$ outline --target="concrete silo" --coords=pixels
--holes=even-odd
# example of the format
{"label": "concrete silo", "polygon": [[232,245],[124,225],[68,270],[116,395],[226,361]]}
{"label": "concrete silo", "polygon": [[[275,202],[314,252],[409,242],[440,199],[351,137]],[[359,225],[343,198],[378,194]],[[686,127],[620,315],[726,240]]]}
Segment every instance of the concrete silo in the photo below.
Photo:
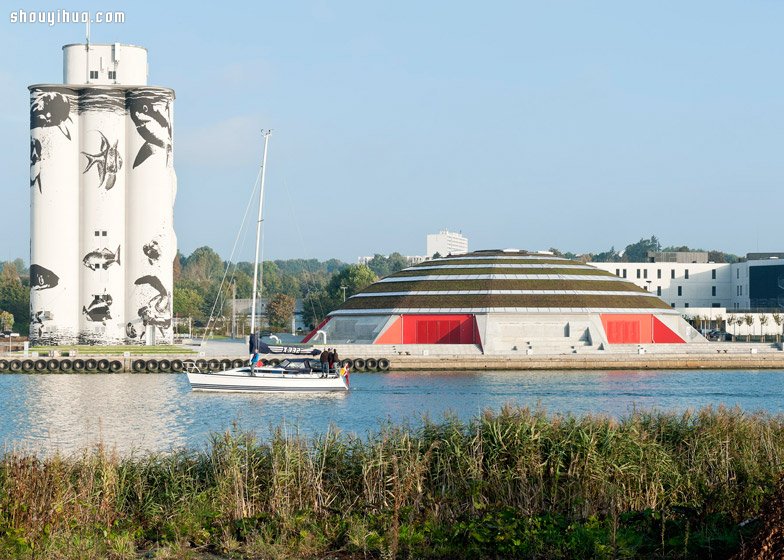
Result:
{"label": "concrete silo", "polygon": [[75,344],[167,343],[172,341],[172,261],[176,254],[176,239],[173,228],[173,207],[177,182],[173,167],[172,134],[173,90],[147,85],[147,52],[141,47],[120,44],[100,45],[73,44],[64,46],[64,85],[31,85],[31,148],[30,171],[31,205],[31,341],[41,344]]}

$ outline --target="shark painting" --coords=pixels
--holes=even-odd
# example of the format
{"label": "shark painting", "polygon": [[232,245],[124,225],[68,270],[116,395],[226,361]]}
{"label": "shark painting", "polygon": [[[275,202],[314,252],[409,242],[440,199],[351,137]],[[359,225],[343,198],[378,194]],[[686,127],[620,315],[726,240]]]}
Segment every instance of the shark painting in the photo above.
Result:
{"label": "shark painting", "polygon": [[71,104],[68,98],[62,93],[54,91],[39,91],[37,90],[31,103],[30,116],[30,129],[42,127],[57,127],[69,141],[71,139],[70,131],[67,127],[67,122],[73,122],[70,116]]}
{"label": "shark painting", "polygon": [[81,153],[87,157],[88,163],[83,173],[87,173],[94,165],[98,171],[100,183],[98,188],[105,187],[107,191],[113,187],[116,181],[116,175],[122,167],[123,162],[118,150],[118,140],[112,146],[102,132],[98,131],[101,137],[101,144],[100,151],[94,155],[83,152]]}
{"label": "shark painting", "polygon": [[39,193],[42,193],[42,188],[40,176],[41,171],[40,168],[40,164],[42,157],[42,146],[40,141],[33,137],[31,140],[30,165],[30,188],[37,184],[39,189]]}
{"label": "shark painting", "polygon": [[38,290],[42,290],[52,288],[58,285],[59,281],[58,275],[46,268],[37,264],[31,264],[29,272],[30,272],[30,281],[31,289]]}
{"label": "shark painting", "polygon": [[169,112],[169,106],[168,102],[162,105],[166,115],[160,110],[161,103],[153,104],[154,98],[140,95],[129,99],[128,104],[129,115],[136,126],[137,131],[145,141],[136,155],[133,165],[133,169],[141,164],[154,153],[154,147],[165,150],[168,164],[172,149],[172,138],[170,120],[167,116]]}
{"label": "shark painting", "polygon": [[115,264],[120,265],[120,246],[118,246],[116,252],[112,252],[106,248],[93,250],[83,258],[83,264],[92,270],[97,270],[101,268],[105,270],[109,268],[110,265]]}

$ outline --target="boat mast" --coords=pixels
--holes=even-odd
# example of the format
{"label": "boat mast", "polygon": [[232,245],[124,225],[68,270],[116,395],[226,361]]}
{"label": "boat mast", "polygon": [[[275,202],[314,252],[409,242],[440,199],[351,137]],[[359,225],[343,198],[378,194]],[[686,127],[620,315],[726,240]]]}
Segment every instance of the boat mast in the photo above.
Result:
{"label": "boat mast", "polygon": [[256,313],[257,287],[261,280],[259,272],[259,259],[260,239],[262,220],[262,213],[265,181],[267,153],[269,137],[271,134],[271,130],[262,131],[264,138],[264,145],[261,174],[258,214],[256,233],[255,253],[253,283],[251,315],[251,334],[255,334],[256,330]]}

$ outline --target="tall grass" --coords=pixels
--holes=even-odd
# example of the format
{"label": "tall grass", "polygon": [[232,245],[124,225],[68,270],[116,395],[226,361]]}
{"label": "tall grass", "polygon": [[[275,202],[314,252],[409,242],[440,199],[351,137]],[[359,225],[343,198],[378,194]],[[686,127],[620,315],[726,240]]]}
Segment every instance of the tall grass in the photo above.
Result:
{"label": "tall grass", "polygon": [[539,558],[728,557],[757,526],[743,521],[755,518],[784,468],[784,417],[720,408],[680,414],[637,412],[619,421],[601,417],[551,416],[540,410],[507,407],[496,413],[486,412],[468,423],[451,418],[417,427],[385,425],[361,438],[332,430],[312,439],[278,429],[265,442],[243,431],[214,435],[206,451],[123,457],[99,447],[74,456],[39,457],[9,451],[0,461],[0,558],[135,558],[143,551],[176,557],[189,551],[234,552],[263,557],[320,557],[331,552],[348,557]]}

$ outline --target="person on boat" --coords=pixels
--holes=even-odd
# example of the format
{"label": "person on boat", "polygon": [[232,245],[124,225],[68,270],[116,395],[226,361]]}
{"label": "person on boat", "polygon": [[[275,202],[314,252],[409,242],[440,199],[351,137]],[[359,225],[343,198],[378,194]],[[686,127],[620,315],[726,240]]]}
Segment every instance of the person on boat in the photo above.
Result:
{"label": "person on boat", "polygon": [[250,362],[252,366],[255,362],[258,355],[257,338],[255,333],[251,333],[249,336],[249,348]]}
{"label": "person on boat", "polygon": [[329,349],[324,349],[320,355],[321,371],[321,377],[326,377],[328,373],[329,369]]}
{"label": "person on boat", "polygon": [[340,360],[337,349],[333,349],[333,356],[334,370],[336,373],[339,371],[340,365]]}
{"label": "person on boat", "polygon": [[327,372],[331,374],[334,370],[335,358],[335,354],[334,349],[330,348],[328,352],[328,368]]}

